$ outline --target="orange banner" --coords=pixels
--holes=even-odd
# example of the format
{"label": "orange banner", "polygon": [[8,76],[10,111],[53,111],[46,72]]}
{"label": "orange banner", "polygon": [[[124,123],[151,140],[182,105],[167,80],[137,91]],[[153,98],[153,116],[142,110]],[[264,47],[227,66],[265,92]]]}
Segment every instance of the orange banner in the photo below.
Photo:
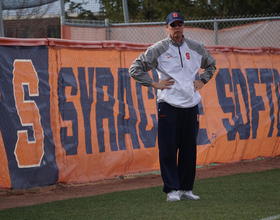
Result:
{"label": "orange banner", "polygon": [[[141,86],[129,77],[128,70],[131,64],[149,45],[110,41],[102,42],[80,42],[50,39],[38,40],[18,40],[4,38],[0,40],[1,53],[5,54],[5,61],[1,63],[3,71],[0,77],[1,110],[0,115],[0,161],[5,177],[0,179],[0,187],[13,189],[49,185],[59,182],[69,183],[94,181],[132,173],[151,171],[159,169],[157,138],[157,118],[156,89]],[[280,84],[279,70],[280,48],[242,48],[217,46],[207,48],[217,61],[217,69],[212,79],[201,89],[202,100],[199,105],[200,117],[200,128],[197,141],[198,145],[197,165],[233,162],[261,157],[274,157],[280,154],[280,122],[279,118]],[[156,82],[158,79],[157,73],[153,70],[148,73]]]}
{"label": "orange banner", "polygon": [[249,48],[232,48],[232,51],[228,51],[220,52],[210,48],[211,53],[217,59],[217,70],[213,78],[201,91],[204,113],[201,117],[200,126],[207,128],[207,134],[211,144],[202,146],[198,146],[198,164],[208,164],[213,162],[224,163],[253,159],[259,157],[273,157],[279,155],[280,151],[280,145],[279,140],[280,132],[279,109],[280,100],[279,91],[280,78],[279,77],[280,63],[276,61],[279,60],[280,56],[278,48],[273,54],[266,50],[269,48],[255,48],[254,50]]}
{"label": "orange banner", "polygon": [[[78,50],[75,48],[49,48],[49,64],[50,84],[53,82],[65,82],[68,78],[69,82],[63,87],[65,95],[65,105],[67,105],[63,111],[73,110],[75,114],[70,114],[68,118],[62,116],[62,110],[59,109],[60,104],[58,87],[54,84],[51,90],[51,121],[56,149],[57,162],[59,169],[59,182],[78,182],[91,181],[120,175],[126,173],[140,172],[158,169],[158,151],[156,147],[156,142],[151,148],[146,148],[140,138],[139,126],[141,114],[137,106],[137,96],[135,82],[126,84],[130,79],[125,66],[125,62],[129,63],[133,61],[133,56],[137,56],[139,52],[130,52],[114,50],[96,50],[88,49]],[[147,132],[153,128],[153,123],[150,115],[156,115],[156,107],[155,96],[151,101],[147,97],[147,88],[141,88],[143,95],[144,105],[148,119],[144,129]],[[65,130],[65,135],[61,135],[61,128]],[[71,145],[67,153],[66,145]],[[134,130],[129,131],[129,127],[133,127]],[[133,111],[133,119],[130,112]],[[123,108],[121,113],[119,108]],[[55,59],[59,56],[59,60]]]}
{"label": "orange banner", "polygon": [[6,154],[3,141],[1,131],[0,134],[0,168],[0,188],[7,188],[7,189],[11,188],[11,183],[9,173],[8,167],[8,163]]}

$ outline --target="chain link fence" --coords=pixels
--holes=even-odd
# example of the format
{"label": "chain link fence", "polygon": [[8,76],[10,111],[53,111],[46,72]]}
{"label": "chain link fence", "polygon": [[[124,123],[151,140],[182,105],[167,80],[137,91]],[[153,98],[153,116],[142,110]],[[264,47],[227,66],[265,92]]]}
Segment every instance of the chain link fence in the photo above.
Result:
{"label": "chain link fence", "polygon": [[[0,36],[19,38],[61,38],[61,5],[60,0],[0,0],[0,13],[2,18],[2,22],[0,22]],[[76,18],[79,13],[81,13],[81,9],[78,8],[73,10],[69,9],[72,2],[75,5],[80,5],[87,10],[91,11],[98,16],[100,8],[99,0],[71,0],[71,2],[66,2],[66,0],[62,0],[65,4],[65,10],[70,18],[71,17]]]}
{"label": "chain link fence", "polygon": [[[241,47],[276,47],[280,48],[280,18],[279,14],[272,14],[268,15],[256,15],[239,17],[223,18],[187,18],[185,22],[184,35],[189,38],[203,42],[206,45],[225,45]],[[66,35],[71,37],[66,39],[90,41],[102,41],[107,40],[133,42],[136,43],[147,43],[152,44],[166,37],[167,35],[165,21],[148,21],[142,22],[131,21],[131,23],[121,23],[105,20],[100,17],[101,20],[79,20],[74,18],[65,20],[65,25],[69,27],[70,34]],[[12,1],[5,0],[6,4],[3,11],[4,27],[4,37],[25,38],[61,38],[61,33],[60,4],[58,0],[51,0],[29,1],[40,6],[29,8],[13,9]],[[99,14],[98,2],[94,1],[88,5],[84,5],[91,10],[95,10],[95,16]],[[68,11],[67,4],[64,10]],[[10,7],[9,11],[6,6]],[[74,1],[79,3],[79,0]]]}
{"label": "chain link fence", "polygon": [[[276,15],[269,15],[271,16],[255,17],[245,17],[221,19],[215,19],[196,20],[190,19],[185,21],[184,34],[186,37],[200,41],[207,45],[226,45],[244,47],[280,47],[280,16]],[[132,23],[128,25],[126,24],[110,24],[109,37],[107,35],[107,39],[114,40],[122,40],[131,42],[154,43],[166,37],[167,33],[165,29],[165,22],[150,22],[146,23]]]}
{"label": "chain link fence", "polygon": [[[276,14],[274,15],[253,16],[218,19],[220,18],[202,19],[189,19],[185,21],[184,34],[187,37],[202,42],[206,45],[224,45],[242,47],[280,47],[280,16]],[[112,23],[107,19],[104,21],[100,21],[96,23],[83,20],[66,20],[66,25],[71,26],[71,39],[76,40],[96,41],[104,40],[125,41],[139,43],[149,43],[151,44],[165,38],[167,34],[165,21],[129,23]]]}
{"label": "chain link fence", "polygon": [[28,1],[24,0],[18,1],[13,0],[11,1],[3,1],[2,5],[3,9],[2,14],[4,31],[3,32],[5,37],[20,38],[47,38],[45,37],[54,38],[60,38],[60,14],[59,1],[55,0],[48,0]]}

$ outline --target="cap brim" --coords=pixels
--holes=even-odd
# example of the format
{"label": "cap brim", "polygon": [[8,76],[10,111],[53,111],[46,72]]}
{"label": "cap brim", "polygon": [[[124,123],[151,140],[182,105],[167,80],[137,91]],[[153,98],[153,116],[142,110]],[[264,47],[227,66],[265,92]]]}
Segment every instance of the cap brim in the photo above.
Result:
{"label": "cap brim", "polygon": [[172,20],[168,23],[170,24],[176,21],[179,21],[184,22],[180,19],[176,19]]}

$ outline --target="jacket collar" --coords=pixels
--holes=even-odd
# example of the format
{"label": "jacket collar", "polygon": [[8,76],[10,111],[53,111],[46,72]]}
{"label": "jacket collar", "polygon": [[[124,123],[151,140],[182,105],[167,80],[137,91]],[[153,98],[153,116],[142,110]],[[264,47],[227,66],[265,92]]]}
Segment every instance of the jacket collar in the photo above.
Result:
{"label": "jacket collar", "polygon": [[182,36],[182,40],[181,43],[177,43],[173,41],[171,37],[168,35],[167,40],[168,38],[169,43],[177,47],[179,47],[185,42],[185,38],[183,34]]}

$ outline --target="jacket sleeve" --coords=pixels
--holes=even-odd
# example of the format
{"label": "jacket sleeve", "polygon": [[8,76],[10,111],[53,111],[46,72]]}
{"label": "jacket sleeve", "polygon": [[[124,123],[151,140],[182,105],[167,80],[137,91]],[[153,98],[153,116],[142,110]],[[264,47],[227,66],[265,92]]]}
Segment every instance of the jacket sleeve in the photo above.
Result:
{"label": "jacket sleeve", "polygon": [[153,80],[149,75],[147,72],[158,65],[158,63],[156,57],[156,51],[151,47],[149,47],[146,52],[141,54],[132,64],[129,70],[129,75],[139,83],[144,86],[149,86],[152,84]]}
{"label": "jacket sleeve", "polygon": [[204,70],[200,75],[200,81],[201,79],[204,83],[205,84],[212,78],[214,73],[215,73],[216,69],[216,61],[212,55],[208,52],[204,46],[203,47],[203,55],[201,64],[201,68],[205,69]]}

